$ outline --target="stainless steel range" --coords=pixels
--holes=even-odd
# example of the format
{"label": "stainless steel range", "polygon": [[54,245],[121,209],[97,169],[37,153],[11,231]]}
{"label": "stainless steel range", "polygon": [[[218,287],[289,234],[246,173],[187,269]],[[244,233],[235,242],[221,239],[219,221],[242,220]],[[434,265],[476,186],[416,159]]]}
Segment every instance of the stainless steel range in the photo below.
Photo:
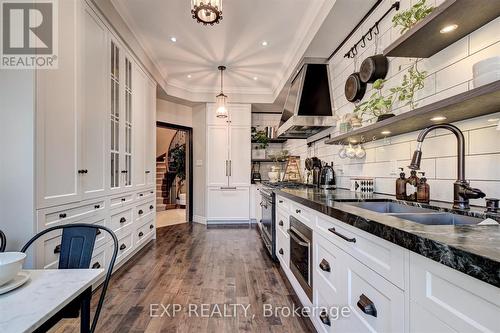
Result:
{"label": "stainless steel range", "polygon": [[268,182],[262,182],[262,186],[260,190],[261,196],[261,201],[260,205],[262,210],[262,219],[259,221],[259,225],[262,239],[273,260],[277,261],[275,245],[276,241],[276,223],[275,218],[276,214],[275,190],[286,188],[303,188],[312,187],[312,185],[302,184],[303,183],[283,182],[274,183]]}

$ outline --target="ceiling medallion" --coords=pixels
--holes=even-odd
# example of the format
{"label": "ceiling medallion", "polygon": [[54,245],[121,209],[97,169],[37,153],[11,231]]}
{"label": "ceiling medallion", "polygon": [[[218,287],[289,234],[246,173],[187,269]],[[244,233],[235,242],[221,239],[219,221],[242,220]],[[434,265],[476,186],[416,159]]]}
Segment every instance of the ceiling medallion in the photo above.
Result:
{"label": "ceiling medallion", "polygon": [[192,18],[198,22],[204,25],[212,25],[217,24],[223,19],[222,14],[222,0],[192,0],[192,10],[191,8]]}
{"label": "ceiling medallion", "polygon": [[221,84],[221,90],[220,94],[216,96],[216,117],[219,118],[227,118],[228,116],[227,103],[227,97],[223,92],[223,73],[226,68],[225,66],[219,66],[218,69],[221,73],[220,72]]}

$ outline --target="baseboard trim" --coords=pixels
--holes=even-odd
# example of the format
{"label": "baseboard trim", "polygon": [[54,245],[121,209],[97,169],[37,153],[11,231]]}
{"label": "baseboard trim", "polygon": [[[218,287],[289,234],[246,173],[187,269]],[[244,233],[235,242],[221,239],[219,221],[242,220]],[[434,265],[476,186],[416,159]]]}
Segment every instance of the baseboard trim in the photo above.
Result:
{"label": "baseboard trim", "polygon": [[193,222],[205,225],[207,224],[207,221],[205,217],[203,216],[198,215],[194,215],[193,218]]}

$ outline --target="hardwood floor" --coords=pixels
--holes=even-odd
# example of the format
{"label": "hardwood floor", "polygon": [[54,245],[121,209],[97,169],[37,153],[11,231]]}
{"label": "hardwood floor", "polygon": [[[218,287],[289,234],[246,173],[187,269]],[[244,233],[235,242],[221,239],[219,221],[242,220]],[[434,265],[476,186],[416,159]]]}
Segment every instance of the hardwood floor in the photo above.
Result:
{"label": "hardwood floor", "polygon": [[[280,274],[279,269],[269,258],[266,253],[256,230],[247,228],[210,228],[195,223],[171,226],[158,229],[157,240],[153,242],[113,276],[96,332],[281,332],[311,332],[311,324],[307,319],[294,316],[264,316],[263,304],[292,307],[296,297]],[[79,320],[63,320],[50,332],[79,332]],[[165,313],[163,308],[160,304],[167,308],[171,304],[178,304],[182,309],[173,316],[172,305],[168,308],[170,316]],[[201,316],[210,313],[215,315],[209,318]],[[93,303],[97,302],[98,294],[94,294]],[[153,314],[158,317],[149,316],[153,303]],[[206,304],[206,314],[202,310],[202,304]],[[224,317],[224,304],[226,304],[226,314],[230,317]],[[241,304],[236,310],[231,304]],[[246,316],[243,306],[248,307]],[[235,312],[237,316],[229,316]],[[217,306],[221,313],[217,312]]]}

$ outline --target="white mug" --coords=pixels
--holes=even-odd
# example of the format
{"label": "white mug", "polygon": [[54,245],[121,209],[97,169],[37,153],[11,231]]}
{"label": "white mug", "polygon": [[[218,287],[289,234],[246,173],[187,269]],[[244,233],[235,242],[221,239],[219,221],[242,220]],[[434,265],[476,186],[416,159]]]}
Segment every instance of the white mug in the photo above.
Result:
{"label": "white mug", "polygon": [[358,159],[363,159],[366,155],[366,151],[362,148],[360,144],[359,144],[355,151],[355,154]]}
{"label": "white mug", "polygon": [[350,143],[348,148],[346,148],[346,156],[352,159],[352,158],[356,157],[356,150],[352,147],[352,143],[351,145]]}

